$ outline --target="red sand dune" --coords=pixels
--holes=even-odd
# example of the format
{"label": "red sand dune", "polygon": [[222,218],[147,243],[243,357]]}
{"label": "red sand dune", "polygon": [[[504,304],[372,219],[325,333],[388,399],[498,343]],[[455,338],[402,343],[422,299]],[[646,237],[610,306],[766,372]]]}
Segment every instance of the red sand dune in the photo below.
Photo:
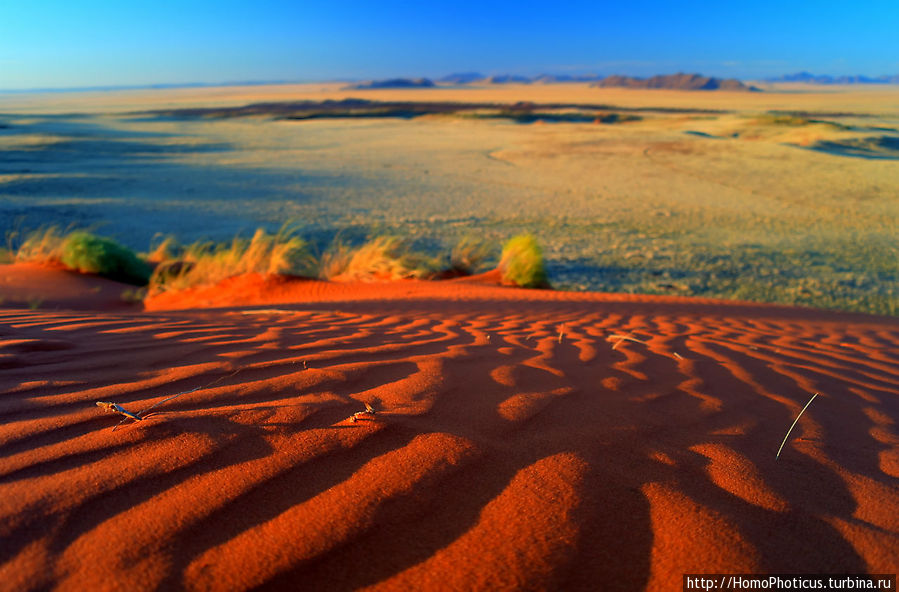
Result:
{"label": "red sand dune", "polygon": [[[233,279],[217,289],[157,298],[143,311],[32,310],[8,301],[0,311],[0,588],[87,590],[240,590],[258,587],[299,590],[680,590],[683,572],[847,573],[899,571],[899,320],[784,307],[696,300],[518,290],[468,282],[339,285],[248,277]],[[110,401],[137,412],[182,391],[137,423],[103,411],[94,402]],[[774,455],[793,419],[815,391],[821,394],[801,417],[778,461]],[[369,402],[378,412],[349,421]]]}

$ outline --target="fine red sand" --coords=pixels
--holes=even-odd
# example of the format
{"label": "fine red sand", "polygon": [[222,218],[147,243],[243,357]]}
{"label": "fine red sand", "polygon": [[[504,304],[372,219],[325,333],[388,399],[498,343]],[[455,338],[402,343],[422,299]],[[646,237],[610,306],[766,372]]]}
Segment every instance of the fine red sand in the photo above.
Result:
{"label": "fine red sand", "polygon": [[[899,319],[720,301],[517,290],[479,282],[339,284],[246,276],[209,289],[152,299],[144,311],[108,308],[103,289],[93,292],[97,310],[88,311],[84,294],[63,282],[37,311],[8,296],[0,307],[0,586],[5,590],[241,590],[256,588],[303,590],[680,590],[683,573],[896,573],[899,569]],[[182,391],[137,423],[104,411],[94,403],[105,400],[138,412]],[[774,456],[793,419],[815,391],[820,393],[794,429],[778,461]],[[349,421],[369,403],[378,413]]]}

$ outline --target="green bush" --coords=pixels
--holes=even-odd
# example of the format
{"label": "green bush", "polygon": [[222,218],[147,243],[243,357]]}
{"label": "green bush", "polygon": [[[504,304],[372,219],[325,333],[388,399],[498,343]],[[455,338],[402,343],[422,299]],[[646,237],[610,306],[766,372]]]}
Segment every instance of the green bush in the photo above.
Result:
{"label": "green bush", "polygon": [[521,235],[511,239],[504,245],[499,267],[501,271],[504,282],[527,288],[546,288],[550,287],[544,265],[542,251],[533,235]]}
{"label": "green bush", "polygon": [[147,285],[152,271],[148,264],[137,257],[135,253],[110,239],[100,237],[81,231],[69,234],[63,243],[60,261],[68,268],[85,273],[92,273],[115,280],[136,285]]}

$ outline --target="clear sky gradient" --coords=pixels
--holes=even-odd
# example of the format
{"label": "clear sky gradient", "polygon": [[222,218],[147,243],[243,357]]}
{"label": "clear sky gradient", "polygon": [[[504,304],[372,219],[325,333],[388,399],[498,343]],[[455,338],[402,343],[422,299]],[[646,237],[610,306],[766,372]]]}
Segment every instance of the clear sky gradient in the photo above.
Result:
{"label": "clear sky gradient", "polygon": [[542,73],[654,75],[681,71],[750,79],[808,70],[817,74],[899,74],[899,0],[841,2],[826,0],[793,1],[693,2],[689,0],[614,2],[492,2],[488,1],[418,2],[343,0],[246,0],[141,0],[0,0],[0,90],[182,83],[211,83],[240,81],[361,79],[403,76],[436,76],[465,71],[534,75]]}

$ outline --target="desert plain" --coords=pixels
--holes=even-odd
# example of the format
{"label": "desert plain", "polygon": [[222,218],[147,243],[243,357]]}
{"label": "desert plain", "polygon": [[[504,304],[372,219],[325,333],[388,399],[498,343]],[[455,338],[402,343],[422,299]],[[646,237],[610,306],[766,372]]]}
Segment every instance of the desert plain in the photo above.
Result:
{"label": "desert plain", "polygon": [[[253,274],[134,302],[115,281],[45,266],[12,262],[0,267],[0,587],[7,589],[597,590],[680,590],[684,573],[892,573],[899,571],[899,323],[897,319],[899,190],[899,91],[894,87],[767,86],[760,93],[611,90],[563,84],[362,91],[321,84],[0,96],[0,221],[9,236],[41,224],[86,226],[141,251],[161,237],[221,240],[293,219],[314,245],[398,233],[428,250],[473,234],[498,241],[528,231],[542,243],[553,291],[502,286],[494,272],[444,281],[341,282]],[[491,104],[473,112],[387,117],[358,114],[300,119],[215,113],[253,103],[348,100]],[[99,400],[142,414],[138,422],[95,406]],[[528,118],[513,117],[519,104],[528,103]],[[817,392],[780,449],[791,424]]]}

